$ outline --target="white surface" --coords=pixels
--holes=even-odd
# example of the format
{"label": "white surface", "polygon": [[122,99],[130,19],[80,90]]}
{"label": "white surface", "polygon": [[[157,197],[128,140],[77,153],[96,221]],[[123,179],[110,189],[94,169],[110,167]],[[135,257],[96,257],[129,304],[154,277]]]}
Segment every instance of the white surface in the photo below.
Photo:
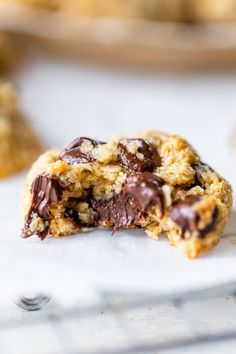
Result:
{"label": "white surface", "polygon": [[[93,136],[104,139],[118,132],[129,134],[138,130],[150,128],[181,134],[190,140],[202,155],[203,161],[208,162],[233,183],[235,174],[234,159],[229,142],[229,138],[236,123],[236,108],[235,103],[236,77],[213,78],[209,77],[165,77],[115,73],[93,70],[44,59],[28,66],[15,79],[20,90],[22,105],[35,126],[44,136],[47,145],[64,145],[77,136]],[[112,238],[110,231],[100,231],[56,240],[48,237],[43,243],[36,238],[25,240],[20,239],[20,216],[19,212],[20,192],[25,176],[22,175],[0,183],[0,196],[2,203],[0,214],[0,277],[3,290],[0,293],[0,301],[4,301],[21,293],[27,294],[39,291],[51,294],[58,300],[68,304],[79,299],[91,300],[103,289],[111,290],[171,292],[195,289],[236,279],[236,247],[231,241],[236,239],[236,234],[223,239],[218,247],[204,257],[194,261],[189,261],[176,249],[169,247],[165,238],[159,241],[148,239],[141,230],[118,233]],[[232,219],[228,232],[236,232],[236,226]]]}

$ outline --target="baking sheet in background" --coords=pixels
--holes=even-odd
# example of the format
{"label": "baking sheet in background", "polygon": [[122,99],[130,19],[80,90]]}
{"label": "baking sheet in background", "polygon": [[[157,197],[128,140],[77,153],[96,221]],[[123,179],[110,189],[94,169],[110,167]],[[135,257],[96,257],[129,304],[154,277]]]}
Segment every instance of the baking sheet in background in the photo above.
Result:
{"label": "baking sheet in background", "polygon": [[[28,63],[14,78],[19,89],[22,105],[35,126],[44,137],[46,145],[64,145],[77,136],[94,136],[102,140],[118,132],[130,134],[138,130],[150,128],[181,134],[189,139],[202,155],[204,161],[209,162],[235,185],[235,158],[229,139],[236,124],[236,108],[235,104],[236,76],[172,76],[133,74],[98,70],[75,65],[58,60],[40,58]],[[58,239],[49,238],[42,242],[36,238],[24,240],[19,238],[20,230],[19,195],[25,176],[24,174],[0,183],[0,278],[1,284],[0,301],[7,301],[22,294],[26,295],[36,292],[50,294],[63,303],[68,304],[79,299],[87,301],[94,299],[104,290],[139,292],[173,293],[205,287],[236,279],[236,227],[233,216],[227,231],[231,236],[223,238],[220,244],[210,253],[194,261],[187,260],[178,250],[169,246],[165,237],[159,241],[151,240],[140,231],[126,231],[111,237],[111,232],[101,230],[86,234]]]}

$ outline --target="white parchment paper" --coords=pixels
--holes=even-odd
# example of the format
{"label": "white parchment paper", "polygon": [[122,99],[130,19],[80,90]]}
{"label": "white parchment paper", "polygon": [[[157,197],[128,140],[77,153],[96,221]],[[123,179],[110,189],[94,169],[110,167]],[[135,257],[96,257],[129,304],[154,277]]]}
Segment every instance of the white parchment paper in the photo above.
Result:
{"label": "white parchment paper", "polygon": [[[229,139],[236,124],[236,108],[235,103],[236,77],[182,76],[168,77],[161,75],[128,74],[119,72],[115,73],[48,59],[37,59],[19,72],[14,78],[19,88],[23,107],[35,127],[43,136],[47,146],[54,145],[62,146],[78,136],[89,136],[104,139],[118,132],[130,134],[138,130],[150,128],[181,134],[189,139],[202,155],[204,160],[211,164],[234,184],[236,173],[234,166],[236,159]],[[48,238],[43,242],[35,237],[24,240],[20,238],[21,221],[20,210],[20,193],[25,177],[24,173],[15,177],[0,182],[0,279],[1,283],[0,302],[8,301],[22,295],[41,293],[48,294],[65,304],[70,304],[74,301],[92,301],[99,297],[100,292],[105,290],[135,292],[169,293],[191,290],[236,280],[236,225],[234,212],[226,230],[226,236],[212,252],[194,261],[187,260],[178,250],[169,246],[165,237],[157,241],[150,239],[140,230],[120,232],[112,236],[109,230],[101,230],[59,239]]]}

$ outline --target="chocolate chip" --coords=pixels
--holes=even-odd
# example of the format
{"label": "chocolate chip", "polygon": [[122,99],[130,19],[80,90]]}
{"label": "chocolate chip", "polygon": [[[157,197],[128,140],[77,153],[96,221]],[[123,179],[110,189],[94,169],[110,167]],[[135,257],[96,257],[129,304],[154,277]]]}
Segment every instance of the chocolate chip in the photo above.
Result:
{"label": "chocolate chip", "polygon": [[164,183],[161,179],[149,172],[145,172],[141,173],[137,173],[130,176],[126,179],[124,186],[124,190],[128,195],[132,196],[142,212],[146,212],[152,205],[158,205],[161,214],[163,214],[164,200],[163,193],[161,188]]}
{"label": "chocolate chip", "polygon": [[124,228],[136,227],[140,226],[140,223],[148,209],[153,205],[157,205],[162,214],[163,210],[163,196],[161,188],[163,182],[157,177],[148,172],[137,173],[128,177],[125,182],[122,191],[107,200],[97,200],[92,197],[90,201],[90,204],[94,211],[95,217],[95,224],[100,225],[104,225],[112,227],[116,230]]}
{"label": "chocolate chip", "polygon": [[[118,146],[120,153],[119,155],[120,163],[123,167],[127,168],[135,172],[142,172],[147,171],[151,172],[162,163],[159,155],[155,147],[153,146],[147,141],[143,139],[129,139],[120,141]],[[133,144],[137,146],[137,151],[133,152],[129,149],[129,145]]]}
{"label": "chocolate chip", "polygon": [[99,142],[99,141],[84,137],[81,137],[76,139],[62,151],[59,155],[60,159],[65,161],[69,164],[78,163],[91,163],[97,160],[92,156],[92,150],[97,146],[100,144],[104,144],[103,142]]}
{"label": "chocolate chip", "polygon": [[170,218],[180,227],[182,232],[181,237],[185,238],[186,231],[191,233],[197,231],[200,237],[204,238],[206,234],[212,231],[215,225],[217,218],[218,213],[218,209],[215,207],[212,217],[212,221],[203,229],[199,229],[198,226],[200,220],[200,216],[197,211],[192,208],[193,205],[201,200],[201,198],[197,196],[189,196],[176,202],[170,210],[169,213]]}
{"label": "chocolate chip", "polygon": [[[61,200],[63,191],[64,190],[64,186],[61,181],[57,178],[44,175],[39,175],[34,181],[31,187],[32,199],[31,206],[28,214],[25,221],[26,226],[26,230],[23,230],[23,237],[27,237],[28,230],[27,230],[32,220],[32,213],[37,213],[47,223],[51,218],[49,209],[52,203],[57,203]],[[45,238],[48,232],[48,227],[44,227],[46,229],[37,235],[42,239]]]}
{"label": "chocolate chip", "polygon": [[78,214],[76,210],[72,208],[66,208],[64,213],[64,217],[70,220],[75,226],[80,228],[82,225],[81,220],[79,218]]}

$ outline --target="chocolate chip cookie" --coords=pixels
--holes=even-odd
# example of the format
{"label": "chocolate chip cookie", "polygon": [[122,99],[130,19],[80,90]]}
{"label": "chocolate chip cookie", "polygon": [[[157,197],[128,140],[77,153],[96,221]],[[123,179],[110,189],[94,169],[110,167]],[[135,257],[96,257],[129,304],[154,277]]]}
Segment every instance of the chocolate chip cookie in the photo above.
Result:
{"label": "chocolate chip cookie", "polygon": [[37,137],[20,112],[17,106],[15,90],[9,83],[0,83],[0,178],[4,178],[13,174],[29,166],[41,151],[41,146]]}
{"label": "chocolate chip cookie", "polygon": [[227,181],[206,164],[201,161],[199,155],[187,141],[180,137],[150,131],[137,134],[132,138],[116,137],[106,142],[84,137],[79,137],[62,150],[53,149],[40,156],[33,166],[28,176],[24,194],[23,207],[25,221],[23,231],[23,238],[36,234],[43,240],[48,234],[57,237],[82,232],[86,229],[100,227],[110,228],[116,231],[135,228],[143,228],[149,236],[157,239],[161,234],[167,234],[171,245],[180,247],[189,258],[194,258],[209,250],[218,243],[230,214],[232,202],[232,195],[231,188]]}

